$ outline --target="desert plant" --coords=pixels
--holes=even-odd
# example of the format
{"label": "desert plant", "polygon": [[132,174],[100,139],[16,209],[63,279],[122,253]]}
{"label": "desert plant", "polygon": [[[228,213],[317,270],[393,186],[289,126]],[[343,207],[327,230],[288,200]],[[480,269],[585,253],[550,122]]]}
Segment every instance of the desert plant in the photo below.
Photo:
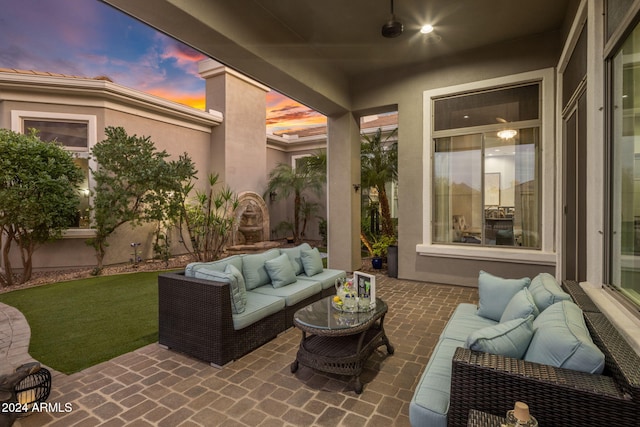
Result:
{"label": "desert plant", "polygon": [[[235,212],[239,205],[237,195],[227,186],[218,186],[219,174],[210,174],[209,179],[209,190],[205,193],[197,191],[194,202],[187,202],[187,196],[194,187],[191,183],[183,187],[182,192],[184,202],[183,207],[181,221],[186,226],[178,228],[181,230],[185,229],[188,234],[188,239],[181,239],[185,244],[185,248],[192,256],[195,261],[211,261],[219,258],[231,237],[236,220]],[[190,242],[191,246],[186,245],[186,241]]]}

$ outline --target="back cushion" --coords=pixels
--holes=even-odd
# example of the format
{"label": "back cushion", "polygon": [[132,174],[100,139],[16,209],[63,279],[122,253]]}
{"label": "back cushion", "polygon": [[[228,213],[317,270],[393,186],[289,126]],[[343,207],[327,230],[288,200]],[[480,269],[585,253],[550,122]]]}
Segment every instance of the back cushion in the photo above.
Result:
{"label": "back cushion", "polygon": [[532,280],[529,289],[533,297],[534,301],[540,312],[557,302],[566,300],[571,301],[570,295],[564,292],[554,277],[548,273],[540,273]]}
{"label": "back cushion", "polygon": [[542,312],[534,321],[534,334],[523,360],[584,372],[598,374],[603,371],[605,364],[604,354],[600,350],[593,342],[585,323],[582,311],[573,301],[562,301],[552,305]]}
{"label": "back cushion", "polygon": [[242,288],[235,275],[231,271],[232,266],[225,272],[203,266],[195,271],[194,276],[195,278],[225,283],[229,283],[230,287],[231,308],[234,314],[239,314],[244,312],[246,307],[246,291]]}
{"label": "back cushion", "polygon": [[270,278],[265,267],[265,262],[269,260],[274,259],[281,255],[279,249],[271,249],[271,250],[258,254],[254,254],[244,255],[242,258],[242,271],[245,281],[246,289],[251,290],[264,285],[270,283]]}
{"label": "back cushion", "polygon": [[518,318],[525,318],[531,315],[535,318],[539,315],[539,311],[528,288],[524,288],[516,293],[508,303],[501,317],[500,322],[501,323]]}
{"label": "back cushion", "polygon": [[498,277],[480,270],[478,282],[479,298],[478,315],[492,320],[499,321],[508,303],[515,294],[530,284],[530,278],[512,279],[506,279]]}
{"label": "back cushion", "polygon": [[196,262],[190,263],[186,266],[185,271],[185,277],[195,277],[195,272],[202,268],[223,272],[226,268],[229,263],[238,269],[238,270],[242,270],[242,258],[238,254],[218,260],[209,262]]}

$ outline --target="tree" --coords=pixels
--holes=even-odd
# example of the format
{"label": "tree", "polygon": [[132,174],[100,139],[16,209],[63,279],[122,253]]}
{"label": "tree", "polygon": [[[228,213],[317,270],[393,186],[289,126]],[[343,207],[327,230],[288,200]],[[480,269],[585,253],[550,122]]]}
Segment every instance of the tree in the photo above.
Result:
{"label": "tree", "polygon": [[294,198],[294,210],[293,233],[295,242],[300,242],[305,231],[306,223],[316,210],[311,202],[306,201],[305,195],[310,192],[320,196],[326,180],[326,153],[317,151],[314,155],[302,158],[296,168],[288,164],[280,163],[270,172],[266,191],[264,197],[268,194],[276,194],[276,200],[286,199],[293,194]]}
{"label": "tree", "polygon": [[165,151],[158,152],[149,137],[128,136],[123,127],[107,127],[105,131],[106,139],[98,143],[92,148],[91,153],[98,165],[97,170],[92,171],[95,182],[94,221],[95,237],[87,241],[96,250],[97,272],[102,269],[108,238],[117,228],[126,223],[136,226],[145,222],[160,221],[166,218],[173,218],[179,216],[181,201],[173,195],[181,193],[183,184],[196,176],[195,166],[189,156],[185,153],[177,160],[167,161],[169,154]]}
{"label": "tree", "polygon": [[361,183],[364,188],[374,188],[377,190],[381,212],[381,216],[382,236],[395,237],[395,228],[391,214],[389,200],[386,191],[386,184],[393,181],[397,180],[397,142],[390,142],[389,140],[398,133],[396,127],[386,138],[382,139],[382,130],[379,128],[373,135],[362,135],[364,140],[361,145]]}
{"label": "tree", "polygon": [[15,275],[9,257],[12,245],[15,241],[20,251],[23,271],[17,283],[22,283],[30,279],[32,271],[32,258],[35,251],[43,243],[61,238],[63,230],[70,226],[77,214],[79,201],[78,186],[83,180],[83,173],[75,164],[71,155],[58,144],[40,140],[36,131],[32,129],[26,135],[0,128],[0,244],[5,272],[0,272],[0,285],[9,286],[15,283]]}

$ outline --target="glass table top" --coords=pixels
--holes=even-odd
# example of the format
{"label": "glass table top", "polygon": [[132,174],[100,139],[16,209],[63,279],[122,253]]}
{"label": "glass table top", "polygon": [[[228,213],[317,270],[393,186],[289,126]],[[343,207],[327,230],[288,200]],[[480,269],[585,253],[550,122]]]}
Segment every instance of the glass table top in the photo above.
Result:
{"label": "glass table top", "polygon": [[297,322],[307,327],[323,330],[340,330],[353,328],[365,324],[373,319],[377,319],[383,313],[387,312],[387,304],[377,297],[375,308],[365,312],[347,312],[337,309],[332,306],[332,296],[330,296],[315,302],[297,311],[294,315],[294,322]]}

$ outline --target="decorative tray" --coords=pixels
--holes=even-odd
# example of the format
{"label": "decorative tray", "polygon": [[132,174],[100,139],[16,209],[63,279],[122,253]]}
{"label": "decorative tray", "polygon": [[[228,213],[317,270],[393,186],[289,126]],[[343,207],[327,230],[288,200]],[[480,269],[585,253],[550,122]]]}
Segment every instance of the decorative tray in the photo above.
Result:
{"label": "decorative tray", "polygon": [[367,312],[372,310],[375,308],[375,304],[371,304],[367,307],[362,307],[358,304],[354,309],[346,309],[344,308],[342,303],[337,303],[336,301],[332,300],[331,299],[331,304],[333,308],[340,312],[349,313],[358,313]]}

